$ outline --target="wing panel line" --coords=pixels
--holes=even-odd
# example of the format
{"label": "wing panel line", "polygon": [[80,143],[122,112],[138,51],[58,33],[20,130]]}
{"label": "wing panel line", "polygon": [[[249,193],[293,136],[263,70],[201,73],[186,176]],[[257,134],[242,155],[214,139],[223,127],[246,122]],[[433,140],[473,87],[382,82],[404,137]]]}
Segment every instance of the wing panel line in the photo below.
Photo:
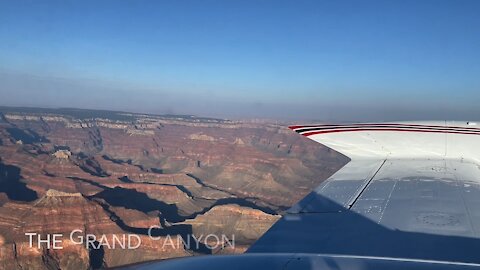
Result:
{"label": "wing panel line", "polygon": [[353,197],[347,205],[348,209],[351,209],[358,199],[366,189],[377,174],[381,169],[385,163],[386,163],[387,159],[385,159],[369,180],[365,182],[363,186]]}

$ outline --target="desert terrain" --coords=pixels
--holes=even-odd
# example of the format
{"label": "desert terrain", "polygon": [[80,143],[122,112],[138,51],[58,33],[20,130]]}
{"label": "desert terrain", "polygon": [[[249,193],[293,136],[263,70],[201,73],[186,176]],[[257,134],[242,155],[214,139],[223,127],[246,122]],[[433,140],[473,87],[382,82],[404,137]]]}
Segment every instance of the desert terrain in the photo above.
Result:
{"label": "desert terrain", "polygon": [[[244,251],[279,219],[283,212],[348,162],[347,158],[321,145],[295,134],[282,124],[253,121],[233,121],[189,116],[153,115],[70,109],[42,109],[1,107],[0,112],[0,269],[95,269],[175,257],[211,254],[240,253]],[[82,234],[113,237],[128,234],[137,234],[141,239],[141,245],[135,249],[96,247],[75,244],[66,236],[61,249],[50,249],[47,243],[32,247],[26,233],[70,235],[73,230],[80,230]],[[234,235],[235,245],[224,248],[209,249],[208,243],[200,241],[200,246],[164,245],[173,236],[186,240],[193,235],[209,235]]]}

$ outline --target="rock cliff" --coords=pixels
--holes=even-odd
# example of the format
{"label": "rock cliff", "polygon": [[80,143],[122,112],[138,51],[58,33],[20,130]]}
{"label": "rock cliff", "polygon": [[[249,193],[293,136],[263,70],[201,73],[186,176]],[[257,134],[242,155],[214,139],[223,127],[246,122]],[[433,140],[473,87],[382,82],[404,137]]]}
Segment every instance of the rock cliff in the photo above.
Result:
{"label": "rock cliff", "polygon": [[[282,212],[304,196],[347,162],[347,158],[321,145],[309,141],[277,124],[202,118],[190,116],[161,116],[138,114],[73,110],[27,110],[3,108],[0,126],[0,269],[82,269],[108,267],[150,260],[209,253],[231,253],[242,252],[281,217]],[[73,243],[69,236],[73,230],[82,230],[82,236],[93,235],[110,239],[130,234],[138,235],[142,245],[134,249],[103,247],[99,249]],[[172,236],[183,241],[191,240],[191,235],[209,235],[234,235],[235,246],[208,249],[210,239],[204,240],[198,249],[170,243]],[[27,233],[34,232],[44,237],[48,234],[63,234],[62,250],[49,249],[46,243],[30,248]]]}

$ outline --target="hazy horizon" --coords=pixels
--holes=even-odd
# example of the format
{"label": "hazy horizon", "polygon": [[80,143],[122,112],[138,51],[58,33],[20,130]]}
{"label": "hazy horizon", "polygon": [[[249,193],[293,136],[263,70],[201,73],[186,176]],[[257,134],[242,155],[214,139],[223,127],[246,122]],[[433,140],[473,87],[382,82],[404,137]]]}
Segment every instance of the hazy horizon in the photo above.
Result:
{"label": "hazy horizon", "polygon": [[234,119],[256,118],[286,120],[363,121],[420,120],[479,120],[480,80],[480,2],[476,1],[287,1],[65,1],[0,1],[0,105],[57,108],[63,107],[112,110],[160,114],[183,114]]}

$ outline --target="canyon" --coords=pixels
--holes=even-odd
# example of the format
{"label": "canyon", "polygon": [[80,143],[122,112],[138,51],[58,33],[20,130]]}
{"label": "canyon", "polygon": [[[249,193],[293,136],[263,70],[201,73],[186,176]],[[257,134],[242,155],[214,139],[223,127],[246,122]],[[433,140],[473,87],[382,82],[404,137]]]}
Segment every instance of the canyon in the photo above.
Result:
{"label": "canyon", "polygon": [[[0,269],[95,269],[184,256],[242,253],[278,220],[285,211],[349,161],[345,156],[290,131],[285,125],[273,122],[237,121],[190,116],[137,114],[131,113],[73,109],[45,109],[0,107]],[[110,237],[136,233],[141,240],[141,245],[135,249],[95,247],[74,244],[68,237],[63,240],[63,249],[50,249],[44,245],[31,247],[26,233],[69,235],[73,230],[80,230],[85,234]],[[185,242],[190,241],[193,235],[205,235],[209,234],[234,236],[236,245],[213,249],[204,241],[197,247],[167,244],[172,236],[179,237]]]}

